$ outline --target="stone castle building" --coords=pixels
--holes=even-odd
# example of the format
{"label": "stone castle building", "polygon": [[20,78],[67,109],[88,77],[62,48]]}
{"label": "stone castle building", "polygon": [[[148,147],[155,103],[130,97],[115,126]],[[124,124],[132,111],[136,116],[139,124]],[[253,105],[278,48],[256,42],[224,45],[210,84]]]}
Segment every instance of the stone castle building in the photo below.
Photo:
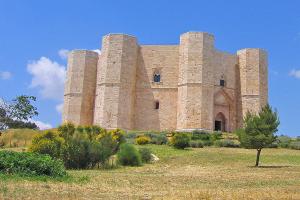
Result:
{"label": "stone castle building", "polygon": [[179,45],[140,45],[135,37],[122,34],[110,34],[103,36],[101,54],[86,50],[74,50],[69,55],[67,77],[65,88],[64,101],[63,121],[83,125],[96,124],[108,129],[119,128],[127,130],[185,130],[196,129],[232,131],[241,126],[244,114],[248,111],[256,112],[268,102],[268,88],[267,55],[264,50],[255,48],[238,50],[236,54],[230,54],[214,49],[214,36],[208,33],[200,32],[188,32],[181,35]]}

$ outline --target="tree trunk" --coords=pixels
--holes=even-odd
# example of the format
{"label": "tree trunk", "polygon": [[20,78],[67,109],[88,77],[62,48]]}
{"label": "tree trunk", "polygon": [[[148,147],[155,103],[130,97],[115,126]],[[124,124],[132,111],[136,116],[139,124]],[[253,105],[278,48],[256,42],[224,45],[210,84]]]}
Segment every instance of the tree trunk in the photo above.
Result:
{"label": "tree trunk", "polygon": [[256,163],[255,167],[258,167],[259,163],[260,156],[261,150],[262,149],[257,149],[257,152]]}

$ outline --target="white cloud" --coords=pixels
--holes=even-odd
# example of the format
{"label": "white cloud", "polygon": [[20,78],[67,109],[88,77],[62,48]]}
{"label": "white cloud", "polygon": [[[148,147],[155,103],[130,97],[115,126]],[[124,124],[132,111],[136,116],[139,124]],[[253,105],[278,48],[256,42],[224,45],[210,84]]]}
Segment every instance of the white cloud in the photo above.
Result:
{"label": "white cloud", "polygon": [[52,125],[51,124],[42,122],[43,121],[36,120],[30,119],[32,120],[28,120],[34,123],[38,126],[40,130],[51,129],[52,127]]}
{"label": "white cloud", "polygon": [[12,76],[11,72],[5,71],[0,71],[0,79],[5,80],[7,80],[11,78]]}
{"label": "white cloud", "polygon": [[31,85],[29,85],[33,88],[39,88],[39,91],[44,98],[51,99],[61,100],[63,98],[64,88],[64,83],[66,74],[66,70],[65,66],[61,65],[54,61],[52,61],[48,58],[44,57],[42,57],[38,60],[29,62],[27,66],[27,69],[29,73],[33,76],[31,81]]}
{"label": "white cloud", "polygon": [[91,50],[99,54],[100,56],[101,52],[99,49],[94,49],[96,50]]}
{"label": "white cloud", "polygon": [[300,70],[296,70],[294,69],[290,71],[289,75],[296,78],[300,79]]}
{"label": "white cloud", "polygon": [[70,51],[66,49],[61,49],[58,51],[58,55],[62,58],[60,59],[67,59],[68,57],[68,55]]}
{"label": "white cloud", "polygon": [[56,110],[58,113],[62,113],[63,111],[63,103],[59,103],[61,104],[56,105]]}

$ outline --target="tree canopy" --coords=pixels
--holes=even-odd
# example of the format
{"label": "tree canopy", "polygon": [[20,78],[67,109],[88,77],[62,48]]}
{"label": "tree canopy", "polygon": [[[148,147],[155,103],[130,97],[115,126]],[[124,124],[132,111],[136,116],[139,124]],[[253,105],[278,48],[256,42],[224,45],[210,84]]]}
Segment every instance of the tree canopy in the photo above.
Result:
{"label": "tree canopy", "polygon": [[248,112],[244,119],[244,128],[238,131],[239,138],[242,146],[246,148],[257,149],[257,157],[256,166],[258,166],[260,153],[263,148],[267,147],[276,141],[276,137],[275,133],[278,131],[278,127],[280,123],[277,111],[273,111],[271,105],[267,105],[257,114]]}
{"label": "tree canopy", "polygon": [[31,118],[38,115],[37,108],[32,105],[32,102],[36,101],[36,97],[32,96],[23,95],[19,96],[18,96],[9,103],[4,101],[1,102],[0,107],[0,131],[3,130],[10,128],[26,128],[37,129],[37,128],[36,124],[30,121]]}

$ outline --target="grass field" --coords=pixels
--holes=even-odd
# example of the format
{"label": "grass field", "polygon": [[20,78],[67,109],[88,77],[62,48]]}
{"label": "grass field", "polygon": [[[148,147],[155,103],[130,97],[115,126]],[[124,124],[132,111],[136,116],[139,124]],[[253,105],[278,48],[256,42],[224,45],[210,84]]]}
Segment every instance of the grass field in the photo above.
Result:
{"label": "grass field", "polygon": [[70,178],[58,180],[47,179],[23,178],[5,175],[0,175],[0,199],[115,199],[223,199],[300,199],[300,151],[285,149],[263,149],[261,157],[261,168],[253,168],[255,161],[256,150],[224,148],[205,148],[199,149],[177,150],[167,146],[147,145],[161,160],[154,164],[148,164],[141,167],[121,167],[116,169],[106,170],[97,170],[69,171]]}

